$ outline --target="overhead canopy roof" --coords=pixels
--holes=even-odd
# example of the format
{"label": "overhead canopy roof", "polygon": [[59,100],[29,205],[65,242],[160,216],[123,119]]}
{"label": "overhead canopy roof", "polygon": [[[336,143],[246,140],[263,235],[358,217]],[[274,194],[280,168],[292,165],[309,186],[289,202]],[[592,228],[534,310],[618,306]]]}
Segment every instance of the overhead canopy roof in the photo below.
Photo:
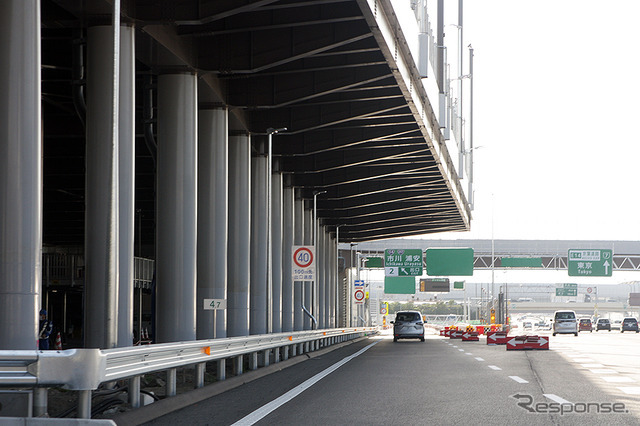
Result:
{"label": "overhead canopy roof", "polygon": [[[200,107],[228,106],[231,113],[230,131],[247,131],[259,138],[270,128],[288,128],[273,137],[273,147],[279,170],[289,176],[291,185],[302,188],[304,197],[310,199],[316,191],[327,191],[317,197],[318,217],[325,225],[340,225],[340,240],[353,242],[447,231],[469,229],[470,212],[429,103],[388,0],[356,0],[131,0],[122,2],[123,22],[134,24],[137,30],[138,110],[142,111],[146,92],[144,76],[183,71],[197,72],[201,78]],[[84,131],[71,100],[74,79],[72,75],[72,53],[86,32],[79,31],[94,23],[109,23],[111,6],[108,1],[42,0],[43,40],[43,86],[45,146],[45,244],[81,244],[84,213]],[[136,199],[146,243],[154,240],[154,164],[143,138],[142,112],[138,116]]]}

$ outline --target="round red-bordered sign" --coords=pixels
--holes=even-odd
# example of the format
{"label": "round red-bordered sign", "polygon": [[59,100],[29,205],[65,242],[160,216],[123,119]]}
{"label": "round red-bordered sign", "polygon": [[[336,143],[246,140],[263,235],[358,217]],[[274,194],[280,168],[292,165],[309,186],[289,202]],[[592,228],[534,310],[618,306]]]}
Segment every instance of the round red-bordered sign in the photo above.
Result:
{"label": "round red-bordered sign", "polygon": [[[294,252],[293,256],[293,260],[296,265],[301,268],[305,268],[311,265],[313,261],[313,253],[308,248],[304,247],[300,247]],[[307,253],[308,255],[308,261],[304,262],[299,262],[298,259],[300,252]]]}
{"label": "round red-bordered sign", "polygon": [[365,294],[364,290],[360,289],[359,289],[354,292],[354,296],[355,300],[359,302],[364,300],[365,296]]}

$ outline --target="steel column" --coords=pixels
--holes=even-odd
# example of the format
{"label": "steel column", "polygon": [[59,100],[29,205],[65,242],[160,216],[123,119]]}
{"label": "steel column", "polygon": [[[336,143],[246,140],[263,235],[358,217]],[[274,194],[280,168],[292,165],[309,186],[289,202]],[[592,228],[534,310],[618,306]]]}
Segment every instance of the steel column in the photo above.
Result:
{"label": "steel column", "polygon": [[0,2],[0,60],[2,64],[0,74],[0,230],[0,309],[0,350],[32,350],[36,348],[38,332],[38,315],[42,278],[42,159],[41,137],[40,18],[40,2],[36,0],[9,0]]}
{"label": "steel column", "polygon": [[251,146],[249,134],[229,137],[229,211],[228,268],[227,318],[228,324],[227,337],[245,336],[249,335],[249,298],[250,268],[249,262],[250,244],[250,211],[251,201],[250,197],[251,177]]}
{"label": "steel column", "polygon": [[282,201],[282,217],[283,221],[282,230],[283,230],[282,249],[282,332],[294,331],[294,295],[292,275],[292,256],[291,249],[294,243],[294,190],[290,185],[290,175],[284,176],[286,182],[283,188]]}
{"label": "steel column", "polygon": [[[296,188],[295,190],[294,207],[294,217],[293,222],[294,226],[293,233],[294,236],[293,245],[304,245],[304,202],[301,196],[301,190]],[[304,293],[304,281],[294,281],[294,331],[300,331],[304,329],[304,313],[302,309]],[[293,254],[290,252],[289,257]]]}
{"label": "steel column", "polygon": [[[305,200],[305,206],[303,214],[304,218],[303,235],[304,241],[304,245],[310,246],[313,245],[313,207],[310,200]],[[318,265],[317,258],[317,251],[316,254],[316,264],[315,268],[316,280],[312,281],[304,281],[304,305],[308,311],[310,313],[315,316],[318,312],[314,310],[315,299],[314,286],[317,280],[317,269]],[[309,315],[305,315],[303,323],[304,323],[304,330],[311,330],[313,327],[312,319]]]}
{"label": "steel column", "polygon": [[226,109],[199,110],[198,129],[198,220],[197,265],[197,339],[205,339],[226,337],[226,310],[204,310],[203,300],[207,298],[214,299],[227,299],[227,252],[228,230],[228,113]]}
{"label": "steel column", "polygon": [[157,284],[156,333],[158,342],[196,340],[196,274],[197,164],[197,76],[190,74],[172,74],[158,76],[158,142],[157,260],[156,264]]}
{"label": "steel column", "polygon": [[283,285],[282,257],[283,251],[283,184],[282,175],[276,167],[271,180],[272,185],[271,196],[271,224],[272,228],[271,235],[271,262],[270,271],[272,278],[272,325],[271,330],[274,334],[282,332]]}
{"label": "steel column", "polygon": [[134,28],[127,26],[122,26],[120,30],[120,43],[119,114],[119,211],[119,275],[117,337],[117,347],[131,346],[134,340],[133,331],[134,297],[134,251],[135,229],[135,49]]}
{"label": "steel column", "polygon": [[259,143],[260,147],[258,149],[259,155],[252,157],[251,178],[251,212],[250,287],[250,334],[267,334],[267,275],[268,271],[267,262],[267,229],[268,225],[267,210],[267,165],[268,157],[264,154],[264,143]]}
{"label": "steel column", "polygon": [[119,299],[118,264],[120,259],[119,228],[119,130],[114,130],[119,124],[114,116],[114,75],[113,28],[109,26],[97,26],[88,28],[87,69],[87,101],[86,128],[85,236],[85,326],[84,332],[85,348],[111,348],[116,346],[118,337],[117,323],[118,315],[117,303]]}

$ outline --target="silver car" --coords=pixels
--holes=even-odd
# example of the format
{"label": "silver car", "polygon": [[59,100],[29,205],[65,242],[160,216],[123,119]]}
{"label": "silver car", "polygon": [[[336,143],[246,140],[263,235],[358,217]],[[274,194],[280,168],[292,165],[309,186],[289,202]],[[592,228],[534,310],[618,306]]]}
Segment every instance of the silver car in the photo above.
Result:
{"label": "silver car", "polygon": [[419,311],[402,311],[397,313],[396,314],[395,321],[390,322],[395,326],[393,328],[394,342],[401,338],[408,338],[419,339],[423,342],[425,341],[424,334],[424,325],[422,315]]}
{"label": "silver car", "polygon": [[573,334],[578,337],[578,324],[575,312],[567,310],[562,311],[557,311],[554,313],[553,326],[553,336],[556,336],[556,334]]}

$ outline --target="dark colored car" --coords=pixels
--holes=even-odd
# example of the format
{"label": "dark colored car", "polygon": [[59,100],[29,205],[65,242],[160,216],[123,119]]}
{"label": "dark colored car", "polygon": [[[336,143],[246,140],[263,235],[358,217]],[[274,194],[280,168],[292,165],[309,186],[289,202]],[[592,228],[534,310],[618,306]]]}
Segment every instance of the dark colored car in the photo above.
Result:
{"label": "dark colored car", "polygon": [[390,322],[394,325],[393,330],[394,342],[401,338],[417,338],[424,342],[425,341],[424,332],[424,324],[422,314],[416,311],[401,311],[396,314],[395,321]]}
{"label": "dark colored car", "polygon": [[611,324],[609,320],[610,319],[603,318],[599,318],[596,324],[596,331],[602,330],[606,330],[611,331]]}
{"label": "dark colored car", "polygon": [[579,331],[588,331],[592,332],[593,330],[593,326],[590,318],[583,318],[579,320]]}
{"label": "dark colored car", "polygon": [[640,331],[637,319],[633,317],[627,317],[623,319],[621,328],[621,332],[628,331],[634,331],[637,333]]}

